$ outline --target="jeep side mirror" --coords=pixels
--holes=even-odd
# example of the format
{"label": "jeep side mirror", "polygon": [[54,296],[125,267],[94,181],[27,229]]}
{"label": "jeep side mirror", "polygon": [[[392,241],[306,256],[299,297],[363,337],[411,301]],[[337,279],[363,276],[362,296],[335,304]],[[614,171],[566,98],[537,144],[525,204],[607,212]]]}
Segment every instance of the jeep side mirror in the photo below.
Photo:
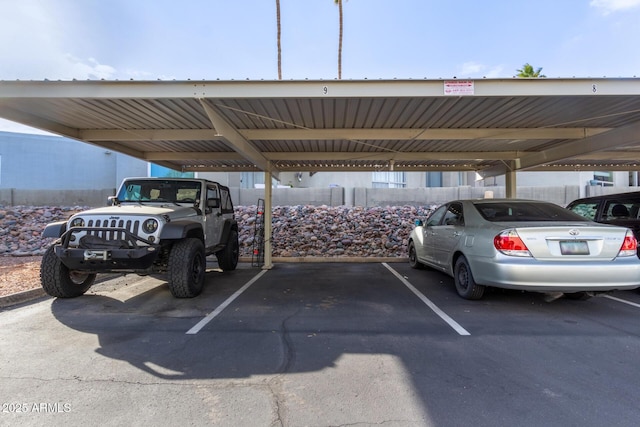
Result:
{"label": "jeep side mirror", "polygon": [[118,196],[109,196],[107,201],[107,205],[110,206],[117,206],[121,203],[120,202],[117,197]]}

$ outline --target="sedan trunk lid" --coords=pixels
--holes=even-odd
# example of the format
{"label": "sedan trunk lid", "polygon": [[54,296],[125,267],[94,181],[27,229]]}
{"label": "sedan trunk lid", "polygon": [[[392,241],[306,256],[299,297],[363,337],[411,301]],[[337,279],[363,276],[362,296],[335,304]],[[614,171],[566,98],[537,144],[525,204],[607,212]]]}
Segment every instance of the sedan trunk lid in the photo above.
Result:
{"label": "sedan trunk lid", "polygon": [[597,260],[609,260],[617,257],[625,239],[627,229],[619,227],[604,227],[582,226],[574,224],[565,226],[527,227],[516,227],[516,231],[534,258],[542,260],[559,260],[566,261],[570,260],[583,261],[588,259]]}

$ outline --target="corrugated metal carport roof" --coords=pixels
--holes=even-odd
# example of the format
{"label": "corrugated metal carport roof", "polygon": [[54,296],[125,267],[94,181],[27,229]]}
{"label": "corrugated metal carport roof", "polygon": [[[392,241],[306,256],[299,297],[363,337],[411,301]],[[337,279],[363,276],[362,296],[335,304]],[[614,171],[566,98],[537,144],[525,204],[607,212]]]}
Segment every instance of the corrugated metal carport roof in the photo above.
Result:
{"label": "corrugated metal carport roof", "polygon": [[268,170],[276,176],[280,171],[473,170],[487,176],[502,174],[509,170],[635,170],[640,162],[640,79],[571,79],[400,80],[354,81],[0,81],[0,117],[99,146],[182,171],[249,171]]}

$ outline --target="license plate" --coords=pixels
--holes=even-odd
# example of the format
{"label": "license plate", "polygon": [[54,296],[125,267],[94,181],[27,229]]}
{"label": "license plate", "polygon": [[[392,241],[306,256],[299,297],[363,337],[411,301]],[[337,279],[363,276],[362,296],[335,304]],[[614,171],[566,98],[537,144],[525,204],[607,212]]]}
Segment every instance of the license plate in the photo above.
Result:
{"label": "license plate", "polygon": [[589,249],[588,245],[586,241],[573,240],[569,241],[560,241],[560,249],[562,255],[589,255]]}

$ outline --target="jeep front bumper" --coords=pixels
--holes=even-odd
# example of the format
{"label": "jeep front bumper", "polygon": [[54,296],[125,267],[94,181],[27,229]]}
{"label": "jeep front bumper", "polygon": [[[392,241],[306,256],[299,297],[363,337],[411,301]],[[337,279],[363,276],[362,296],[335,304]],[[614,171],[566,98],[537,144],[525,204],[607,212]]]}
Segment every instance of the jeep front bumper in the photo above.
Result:
{"label": "jeep front bumper", "polygon": [[151,267],[159,254],[159,247],[144,247],[133,249],[95,249],[65,248],[59,245],[54,249],[57,256],[66,267],[72,270],[79,270],[95,272],[113,272],[117,271],[126,272],[132,272],[140,270],[145,270]]}
{"label": "jeep front bumper", "polygon": [[[61,236],[60,243],[54,247],[55,254],[66,267],[72,270],[78,270],[92,272],[133,272],[150,269],[160,254],[161,246],[142,239],[123,228],[99,227],[72,227]],[[109,236],[109,240],[102,236]]]}

